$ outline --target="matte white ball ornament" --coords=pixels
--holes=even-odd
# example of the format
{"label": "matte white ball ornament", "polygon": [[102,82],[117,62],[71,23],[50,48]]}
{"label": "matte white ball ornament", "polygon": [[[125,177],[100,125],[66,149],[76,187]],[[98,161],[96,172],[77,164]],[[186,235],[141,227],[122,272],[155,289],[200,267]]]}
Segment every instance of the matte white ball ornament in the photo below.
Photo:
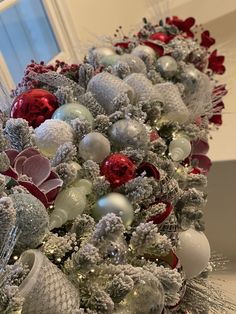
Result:
{"label": "matte white ball ornament", "polygon": [[187,230],[179,233],[179,245],[176,252],[188,280],[199,275],[207,266],[210,259],[210,246],[208,240],[203,232],[196,231],[194,228],[190,228]]}
{"label": "matte white ball ornament", "polygon": [[53,157],[55,154],[60,145],[61,145],[67,142],[72,142],[73,140],[73,131],[71,127],[68,123],[65,122],[60,120],[48,119],[43,122],[40,126],[35,129],[35,140],[36,144],[39,149],[45,156],[49,157]]}

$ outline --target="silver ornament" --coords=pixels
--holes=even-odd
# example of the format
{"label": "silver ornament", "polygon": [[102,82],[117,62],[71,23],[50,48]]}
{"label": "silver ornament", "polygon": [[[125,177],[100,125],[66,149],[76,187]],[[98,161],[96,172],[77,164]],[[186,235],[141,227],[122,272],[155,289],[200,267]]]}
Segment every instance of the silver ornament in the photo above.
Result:
{"label": "silver ornament", "polygon": [[144,45],[138,45],[132,50],[131,54],[132,54],[138,57],[146,64],[150,65],[154,63],[156,59],[157,58],[156,53],[151,47]]}
{"label": "silver ornament", "polygon": [[164,78],[170,79],[171,78],[176,74],[177,70],[178,67],[176,62],[175,59],[169,56],[161,56],[157,61],[157,69],[161,74]]}
{"label": "silver ornament", "polygon": [[110,144],[109,140],[100,133],[96,132],[91,132],[84,136],[79,145],[79,153],[81,157],[85,160],[92,160],[99,163],[103,161],[110,153]]}
{"label": "silver ornament", "polygon": [[147,131],[144,125],[141,123],[135,120],[131,119],[121,119],[123,120],[119,120],[113,124],[109,130],[109,136],[112,143],[117,149],[123,149],[129,147],[145,149],[147,148],[149,141],[149,139]]}
{"label": "silver ornament", "polygon": [[145,63],[141,60],[138,56],[130,54],[125,54],[120,57],[120,59],[116,62],[119,62],[119,60],[128,64],[131,73],[141,73],[146,74],[147,70]]}
{"label": "silver ornament", "polygon": [[183,72],[180,73],[178,79],[179,77],[180,82],[184,85],[185,89],[185,93],[190,94],[194,93],[198,87],[201,77],[201,72],[191,65],[189,65],[184,68]]}
{"label": "silver ornament", "polygon": [[88,91],[90,91],[98,102],[105,110],[109,115],[117,110],[113,102],[115,98],[123,94],[126,94],[130,100],[131,104],[133,101],[134,93],[131,87],[119,78],[107,72],[103,72],[96,75],[89,81],[88,86]]}
{"label": "silver ornament", "polygon": [[28,250],[23,253],[20,258],[21,264],[29,266],[30,272],[20,285],[19,288],[19,293],[24,299],[22,314],[47,314],[72,313],[80,304],[80,299],[79,292],[67,278],[65,274],[57,267],[53,263],[49,261],[47,257],[38,250]]}
{"label": "silver ornament", "polygon": [[103,58],[109,56],[115,55],[115,53],[111,48],[107,47],[99,47],[97,48],[96,48],[92,50],[92,54],[97,57],[98,61],[99,61]]}
{"label": "silver ornament", "polygon": [[8,196],[13,200],[13,205],[16,210],[16,222],[21,232],[18,240],[16,246],[16,251],[21,252],[26,249],[31,248],[36,248],[42,241],[44,237],[49,230],[49,217],[45,208],[43,204],[36,198],[32,195],[27,193],[16,193]]}
{"label": "silver ornament", "polygon": [[92,213],[93,217],[97,220],[101,219],[104,216],[109,213],[113,213],[120,217],[126,227],[130,226],[132,224],[134,217],[133,209],[131,204],[127,198],[123,195],[118,193],[109,193],[98,200],[94,206]]}

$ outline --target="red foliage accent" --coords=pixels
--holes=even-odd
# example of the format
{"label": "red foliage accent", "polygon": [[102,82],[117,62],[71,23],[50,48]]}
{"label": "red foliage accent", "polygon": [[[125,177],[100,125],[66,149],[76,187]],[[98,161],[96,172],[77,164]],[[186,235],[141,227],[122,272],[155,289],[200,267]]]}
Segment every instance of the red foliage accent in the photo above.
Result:
{"label": "red foliage accent", "polygon": [[186,18],[188,19],[183,20],[176,16],[172,16],[174,17],[168,18],[166,19],[166,23],[170,25],[174,25],[175,26],[180,30],[185,33],[186,33],[187,37],[189,37],[193,38],[194,36],[193,32],[190,29],[194,26],[195,22],[195,19],[192,17]]}
{"label": "red foliage accent", "polygon": [[167,44],[167,42],[168,44],[170,40],[174,38],[174,36],[172,35],[168,35],[164,33],[160,32],[158,32],[153,34],[148,38],[151,40],[158,40],[163,42]]}
{"label": "red foliage accent", "polygon": [[113,46],[118,47],[125,49],[128,49],[129,45],[131,42],[132,41],[123,41],[125,42],[120,42],[114,43],[116,44]]}
{"label": "red foliage accent", "polygon": [[201,35],[201,41],[200,45],[206,48],[210,48],[211,46],[215,44],[215,39],[212,37],[210,37],[210,32],[208,30],[204,31]]}
{"label": "red foliage accent", "polygon": [[214,73],[222,75],[225,71],[225,66],[223,65],[225,58],[224,56],[217,56],[217,50],[214,50],[210,55],[208,60],[209,60],[208,68],[212,70]]}

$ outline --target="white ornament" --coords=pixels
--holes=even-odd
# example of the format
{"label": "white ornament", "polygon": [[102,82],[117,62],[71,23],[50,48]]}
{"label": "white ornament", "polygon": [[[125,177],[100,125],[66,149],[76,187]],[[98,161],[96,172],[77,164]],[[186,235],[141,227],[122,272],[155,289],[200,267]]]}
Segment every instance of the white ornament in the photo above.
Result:
{"label": "white ornament", "polygon": [[176,253],[184,270],[187,279],[193,278],[200,274],[207,266],[210,258],[210,246],[208,240],[203,232],[199,232],[192,228],[187,230],[179,233],[179,245],[177,249]]}
{"label": "white ornament", "polygon": [[63,121],[59,120],[49,119],[50,120],[45,120],[41,125],[34,130],[35,132],[35,140],[36,144],[39,149],[45,156],[50,157],[54,156],[59,146],[67,142],[72,142],[73,140],[73,131],[70,125],[67,123]]}
{"label": "white ornament", "polygon": [[87,204],[86,195],[90,194],[92,190],[92,184],[89,180],[81,179],[77,184],[77,186],[68,188],[61,191],[56,198],[54,205],[55,208],[50,217],[50,230],[61,227],[65,223],[69,220],[75,219],[78,215],[82,214]]}
{"label": "white ornament", "polygon": [[169,145],[169,152],[171,157],[173,161],[181,161],[188,157],[191,151],[191,144],[189,140],[185,137],[183,136],[179,136],[171,141]]}

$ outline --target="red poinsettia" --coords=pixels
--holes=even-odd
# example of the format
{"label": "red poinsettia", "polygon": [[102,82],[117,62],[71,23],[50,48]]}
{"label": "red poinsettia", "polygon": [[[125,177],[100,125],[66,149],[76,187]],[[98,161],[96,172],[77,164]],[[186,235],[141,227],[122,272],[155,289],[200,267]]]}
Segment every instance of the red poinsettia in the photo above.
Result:
{"label": "red poinsettia", "polygon": [[214,112],[213,116],[208,120],[212,123],[219,126],[220,124],[221,126],[223,122],[222,119],[222,111],[224,108],[224,104],[221,100],[221,102],[215,105],[214,108],[215,114]]}
{"label": "red poinsettia", "polygon": [[208,67],[210,69],[215,73],[218,74],[223,74],[225,71],[225,66],[223,64],[225,59],[224,56],[217,56],[217,50],[214,50],[210,55],[208,59],[209,60]]}
{"label": "red poinsettia", "polygon": [[211,46],[215,44],[215,39],[212,37],[210,37],[210,32],[208,30],[204,31],[201,35],[201,41],[200,45],[203,47],[207,48],[207,49],[211,47]]}
{"label": "red poinsettia", "polygon": [[194,37],[194,33],[191,30],[195,23],[195,19],[192,17],[186,18],[188,19],[183,20],[176,16],[174,16],[170,18],[165,19],[167,24],[176,26],[178,29],[185,33],[187,37]]}

